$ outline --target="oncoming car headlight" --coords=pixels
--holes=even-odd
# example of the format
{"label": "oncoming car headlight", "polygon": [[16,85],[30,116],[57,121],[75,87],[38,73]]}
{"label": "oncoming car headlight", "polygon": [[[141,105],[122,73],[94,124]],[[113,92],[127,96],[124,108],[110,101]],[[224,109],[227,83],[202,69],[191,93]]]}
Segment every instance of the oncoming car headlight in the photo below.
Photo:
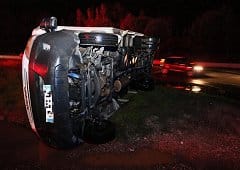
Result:
{"label": "oncoming car headlight", "polygon": [[199,65],[193,67],[193,71],[198,72],[202,72],[203,71],[203,67]]}

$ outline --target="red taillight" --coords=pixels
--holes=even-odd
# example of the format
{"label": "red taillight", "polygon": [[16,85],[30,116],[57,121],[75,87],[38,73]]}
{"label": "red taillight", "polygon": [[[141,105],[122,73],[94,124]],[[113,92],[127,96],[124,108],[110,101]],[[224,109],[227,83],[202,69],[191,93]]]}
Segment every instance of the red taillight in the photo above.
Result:
{"label": "red taillight", "polygon": [[48,67],[46,65],[33,62],[34,63],[30,64],[30,68],[35,72],[41,76],[43,77],[47,74],[48,70]]}
{"label": "red taillight", "polygon": [[160,65],[160,60],[153,60],[153,65]]}

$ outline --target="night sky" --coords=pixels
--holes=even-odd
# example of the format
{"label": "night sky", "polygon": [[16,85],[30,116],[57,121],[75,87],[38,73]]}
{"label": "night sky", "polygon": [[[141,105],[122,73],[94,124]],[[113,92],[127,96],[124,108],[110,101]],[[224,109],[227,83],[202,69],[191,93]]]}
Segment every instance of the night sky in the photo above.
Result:
{"label": "night sky", "polygon": [[0,8],[4,9],[8,8],[12,10],[12,9],[19,10],[18,8],[25,8],[30,10],[33,9],[41,9],[51,11],[55,11],[66,10],[66,8],[72,8],[79,7],[83,10],[89,7],[95,7],[103,3],[111,4],[115,3],[119,3],[123,5],[127,9],[136,14],[141,10],[145,11],[147,15],[153,16],[158,17],[156,16],[166,15],[177,16],[181,15],[182,16],[193,15],[198,14],[204,11],[204,10],[217,8],[224,3],[229,5],[236,4],[236,2],[229,0],[149,0],[145,1],[133,0],[123,0],[119,1],[115,0],[86,0],[88,1],[80,0],[21,0],[23,1],[17,0],[4,0],[0,2],[1,7]]}
{"label": "night sky", "polygon": [[36,27],[43,17],[48,16],[56,16],[60,25],[73,25],[74,23],[73,19],[76,13],[76,9],[79,8],[84,14],[90,8],[94,9],[103,3],[107,5],[110,10],[112,5],[119,4],[124,10],[125,14],[118,14],[121,15],[126,15],[130,13],[136,16],[143,14],[151,18],[170,17],[174,19],[174,32],[178,35],[183,35],[186,28],[190,26],[194,20],[205,12],[211,10],[219,9],[223,6],[231,10],[234,15],[239,18],[237,1],[232,0],[148,0],[144,1],[136,0],[124,0],[120,1],[114,0],[73,0],[24,0],[1,0],[0,3],[1,30],[0,35],[0,53],[20,52],[24,47],[27,40],[30,35],[33,28]]}
{"label": "night sky", "polygon": [[147,15],[152,17],[167,16],[172,16],[177,18],[181,20],[190,19],[188,20],[192,19],[207,10],[211,9],[215,9],[224,4],[234,7],[236,2],[229,0],[149,0],[145,1],[135,0],[123,0],[119,1],[115,0],[86,0],[88,1],[80,0],[21,0],[23,1],[17,0],[1,0],[0,4],[1,14],[1,18],[7,15],[21,15],[26,14],[30,15],[39,11],[57,15],[64,17],[70,11],[72,11],[79,7],[83,11],[90,7],[94,7],[98,6],[102,3],[105,3],[109,5],[116,3],[120,4],[129,11],[137,16],[141,10]]}

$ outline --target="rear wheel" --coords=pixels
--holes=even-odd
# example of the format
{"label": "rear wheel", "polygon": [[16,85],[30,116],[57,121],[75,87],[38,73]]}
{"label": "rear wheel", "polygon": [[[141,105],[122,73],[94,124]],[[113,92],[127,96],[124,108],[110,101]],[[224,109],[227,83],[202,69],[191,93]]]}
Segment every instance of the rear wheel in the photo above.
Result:
{"label": "rear wheel", "polygon": [[118,43],[118,37],[116,35],[105,33],[81,33],[79,34],[80,44],[82,46],[96,46],[113,47],[117,47]]}
{"label": "rear wheel", "polygon": [[135,75],[135,78],[131,81],[130,86],[130,87],[134,89],[139,90],[146,91],[155,89],[154,88],[154,82],[153,78],[150,75],[143,73],[139,74],[138,73],[136,77]]}
{"label": "rear wheel", "polygon": [[84,132],[83,137],[84,135],[84,140],[89,143],[98,144],[100,144],[108,142],[114,139],[115,137],[116,130],[115,129],[115,124],[107,120],[86,120],[85,125]]}

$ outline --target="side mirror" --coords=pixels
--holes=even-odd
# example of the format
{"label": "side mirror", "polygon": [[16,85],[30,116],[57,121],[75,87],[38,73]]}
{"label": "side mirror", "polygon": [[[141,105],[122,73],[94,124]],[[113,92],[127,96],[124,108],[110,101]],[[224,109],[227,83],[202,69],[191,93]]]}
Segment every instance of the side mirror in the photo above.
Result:
{"label": "side mirror", "polygon": [[40,24],[40,28],[46,30],[47,32],[51,32],[55,30],[57,27],[57,18],[55,17],[51,17],[49,18],[43,18]]}

